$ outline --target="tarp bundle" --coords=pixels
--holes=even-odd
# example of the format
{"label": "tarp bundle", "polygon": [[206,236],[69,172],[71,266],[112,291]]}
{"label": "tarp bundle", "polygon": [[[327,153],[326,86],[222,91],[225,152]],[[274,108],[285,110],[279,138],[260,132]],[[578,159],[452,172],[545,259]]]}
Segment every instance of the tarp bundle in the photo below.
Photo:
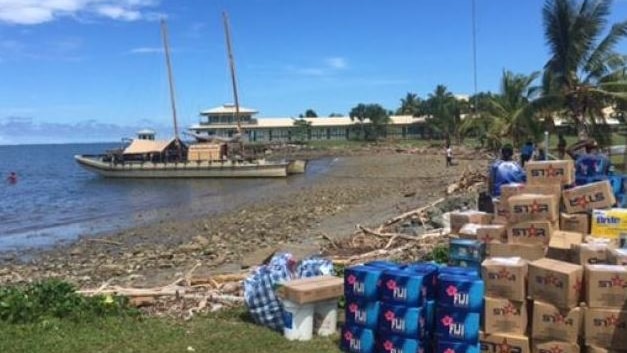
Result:
{"label": "tarp bundle", "polygon": [[276,253],[268,263],[259,267],[244,281],[244,298],[250,314],[254,321],[257,323],[279,331],[283,330],[283,307],[280,300],[276,295],[275,289],[281,284],[290,280],[305,277],[309,277],[327,275],[333,274],[333,266],[330,260],[317,257],[308,258],[298,262],[290,253]]}

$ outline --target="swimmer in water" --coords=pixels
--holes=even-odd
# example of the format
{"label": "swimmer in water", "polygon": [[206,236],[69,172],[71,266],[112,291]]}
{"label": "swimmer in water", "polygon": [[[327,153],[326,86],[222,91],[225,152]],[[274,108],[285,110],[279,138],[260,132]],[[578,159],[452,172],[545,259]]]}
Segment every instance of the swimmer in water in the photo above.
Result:
{"label": "swimmer in water", "polygon": [[16,184],[17,182],[17,174],[15,172],[11,172],[7,178],[7,182],[11,184]]}

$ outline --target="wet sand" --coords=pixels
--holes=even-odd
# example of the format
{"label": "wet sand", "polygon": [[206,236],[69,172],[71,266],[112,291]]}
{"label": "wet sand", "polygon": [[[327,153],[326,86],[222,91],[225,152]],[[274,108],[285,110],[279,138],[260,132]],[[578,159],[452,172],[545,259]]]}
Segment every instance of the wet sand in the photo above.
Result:
{"label": "wet sand", "polygon": [[256,264],[274,249],[301,249],[303,253],[314,251],[331,239],[339,239],[353,233],[356,225],[375,226],[396,215],[424,204],[443,195],[447,186],[456,180],[467,165],[484,169],[486,160],[461,160],[457,166],[447,168],[440,150],[396,151],[392,148],[367,148],[356,151],[341,151],[333,153],[309,153],[313,157],[326,156],[332,164],[326,172],[283,192],[279,189],[274,195],[233,207],[219,214],[203,214],[201,203],[197,210],[199,215],[181,220],[162,219],[148,225],[125,230],[105,236],[85,237],[73,244],[48,250],[28,253],[30,260],[24,264],[18,256],[10,254],[0,255],[0,283],[56,277],[71,281],[81,287],[93,287],[113,278],[115,283],[145,286],[162,284],[185,273],[197,263],[201,265],[197,271],[236,271],[243,267]]}

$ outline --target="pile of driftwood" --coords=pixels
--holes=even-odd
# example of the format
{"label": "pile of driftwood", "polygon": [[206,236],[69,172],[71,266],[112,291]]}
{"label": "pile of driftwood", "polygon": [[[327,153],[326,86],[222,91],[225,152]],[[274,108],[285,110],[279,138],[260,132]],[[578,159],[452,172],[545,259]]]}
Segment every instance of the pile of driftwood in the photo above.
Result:
{"label": "pile of driftwood", "polygon": [[83,289],[78,292],[84,295],[112,295],[128,297],[131,305],[140,308],[146,313],[157,316],[165,316],[189,319],[196,314],[217,311],[225,308],[243,305],[243,294],[242,281],[249,275],[248,271],[238,273],[195,276],[194,272],[201,264],[196,264],[186,275],[164,286],[149,288],[133,288],[110,285],[111,280],[96,289]]}
{"label": "pile of driftwood", "polygon": [[476,191],[481,187],[486,185],[488,180],[487,175],[483,172],[479,171],[469,166],[463,171],[458,181],[450,185],[447,189],[447,194],[449,195],[457,192]]}

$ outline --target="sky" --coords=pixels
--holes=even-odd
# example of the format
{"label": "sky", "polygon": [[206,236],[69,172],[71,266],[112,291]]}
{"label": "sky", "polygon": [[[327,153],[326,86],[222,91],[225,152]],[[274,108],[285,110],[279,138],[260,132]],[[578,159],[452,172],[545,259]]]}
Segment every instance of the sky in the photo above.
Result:
{"label": "sky", "polygon": [[[440,83],[456,94],[473,94],[472,0],[120,0],[0,0],[0,144],[118,141],[142,128],[153,128],[164,138],[172,135],[172,122],[166,69],[159,20],[166,17],[168,24],[179,126],[186,127],[199,121],[199,111],[233,101],[221,12],[227,11],[230,21],[241,105],[259,110],[259,117],[295,117],[312,108],[321,116],[337,113],[346,115],[358,103],[377,103],[390,110],[398,109],[401,100],[409,91],[425,98]],[[548,49],[544,42],[541,11],[545,0],[476,0],[477,85],[479,91],[498,91],[500,77],[504,69],[526,74],[541,69],[548,58]],[[610,23],[627,19],[627,0],[615,0]],[[627,41],[622,41],[616,49],[627,54]]]}

